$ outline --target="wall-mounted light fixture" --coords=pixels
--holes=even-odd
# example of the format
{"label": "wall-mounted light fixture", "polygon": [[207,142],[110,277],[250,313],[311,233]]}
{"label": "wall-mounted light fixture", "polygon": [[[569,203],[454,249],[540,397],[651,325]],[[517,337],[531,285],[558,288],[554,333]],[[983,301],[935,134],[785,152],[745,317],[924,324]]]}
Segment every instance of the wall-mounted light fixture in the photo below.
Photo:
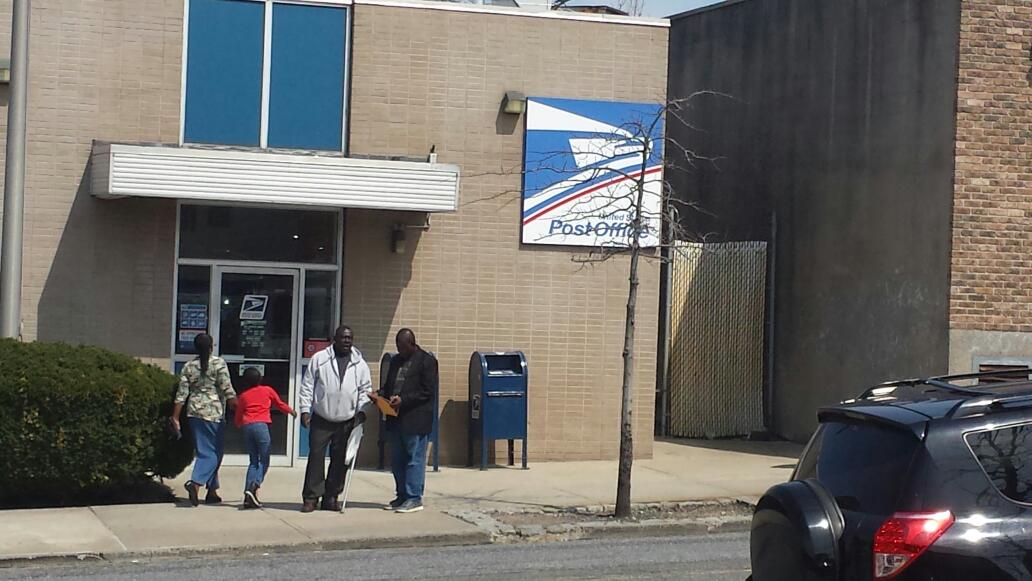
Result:
{"label": "wall-mounted light fixture", "polygon": [[6,59],[0,59],[0,84],[9,84],[11,76],[11,66],[10,59],[8,58]]}
{"label": "wall-mounted light fixture", "polygon": [[424,223],[420,225],[402,224],[394,224],[391,236],[391,251],[396,254],[404,254],[407,248],[406,241],[407,238],[406,231],[410,229],[416,230],[427,231],[430,229],[430,215],[426,214]]}
{"label": "wall-mounted light fixture", "polygon": [[397,223],[392,230],[391,243],[391,249],[394,254],[404,254],[406,250],[406,236],[405,227]]}
{"label": "wall-mounted light fixture", "polygon": [[522,114],[526,108],[526,96],[520,92],[514,91],[506,91],[502,101],[502,109],[504,113],[516,115]]}

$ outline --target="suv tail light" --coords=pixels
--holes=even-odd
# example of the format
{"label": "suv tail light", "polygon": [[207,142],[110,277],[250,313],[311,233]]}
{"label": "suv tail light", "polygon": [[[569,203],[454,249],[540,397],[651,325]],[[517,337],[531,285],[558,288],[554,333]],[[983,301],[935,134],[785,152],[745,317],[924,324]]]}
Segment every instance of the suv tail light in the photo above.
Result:
{"label": "suv tail light", "polygon": [[938,539],[954,522],[954,516],[948,511],[931,513],[896,513],[882,524],[874,538],[874,580],[891,579],[900,573],[914,561]]}

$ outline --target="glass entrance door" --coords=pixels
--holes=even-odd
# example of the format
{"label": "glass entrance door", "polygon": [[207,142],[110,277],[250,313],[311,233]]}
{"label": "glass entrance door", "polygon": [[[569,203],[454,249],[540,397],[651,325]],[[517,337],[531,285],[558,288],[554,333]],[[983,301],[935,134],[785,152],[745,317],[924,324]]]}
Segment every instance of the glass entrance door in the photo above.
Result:
{"label": "glass entrance door", "polygon": [[[298,326],[298,271],[289,269],[216,267],[212,290],[217,315],[213,322],[217,353],[227,362],[234,386],[238,392],[242,389],[242,373],[249,367],[256,367],[264,377],[264,383],[274,388],[283,400],[292,405],[294,401],[297,342],[296,330]],[[272,408],[271,446],[272,464],[289,466],[294,448],[294,419]],[[230,418],[227,426],[225,450],[227,457],[247,454],[241,431],[237,429]],[[237,458],[227,458],[233,464],[239,463]]]}

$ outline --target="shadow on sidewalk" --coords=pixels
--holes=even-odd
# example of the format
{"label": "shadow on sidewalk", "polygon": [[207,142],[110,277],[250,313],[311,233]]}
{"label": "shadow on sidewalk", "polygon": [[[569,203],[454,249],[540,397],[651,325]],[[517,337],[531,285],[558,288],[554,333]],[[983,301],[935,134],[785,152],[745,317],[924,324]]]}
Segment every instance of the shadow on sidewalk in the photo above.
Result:
{"label": "shadow on sidewalk", "polygon": [[196,507],[190,504],[189,500],[185,498],[177,498],[175,502],[175,508],[182,509],[206,509],[210,510],[215,509],[239,509],[242,505],[242,501],[237,499],[224,499],[221,503],[213,504],[206,504],[202,499],[199,505]]}
{"label": "shadow on sidewalk", "polygon": [[[282,510],[284,511],[299,512],[302,506],[302,502],[268,502],[262,501],[262,507],[266,509]],[[381,510],[383,505],[378,503],[363,502],[353,501],[349,501],[346,506],[346,510],[355,509],[374,509]],[[316,512],[329,512],[317,510]]]}
{"label": "shadow on sidewalk", "polygon": [[693,439],[657,438],[655,442],[695,448],[739,453],[763,456],[771,456],[797,459],[804,449],[802,445],[786,441],[757,441],[736,439],[705,440]]}

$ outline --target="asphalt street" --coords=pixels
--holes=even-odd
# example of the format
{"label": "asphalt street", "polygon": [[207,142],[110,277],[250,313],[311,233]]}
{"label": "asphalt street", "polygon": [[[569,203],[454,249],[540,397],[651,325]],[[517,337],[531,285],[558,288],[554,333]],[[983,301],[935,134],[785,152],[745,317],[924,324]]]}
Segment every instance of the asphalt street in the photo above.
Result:
{"label": "asphalt street", "polygon": [[600,540],[517,545],[494,545],[440,548],[358,550],[285,553],[252,553],[223,556],[180,558],[165,557],[152,559],[56,563],[0,568],[0,579],[60,579],[178,581],[197,579],[243,580],[247,579],[344,580],[446,579],[460,581],[625,580],[684,580],[743,581],[748,575],[748,538],[745,533],[697,536]]}

